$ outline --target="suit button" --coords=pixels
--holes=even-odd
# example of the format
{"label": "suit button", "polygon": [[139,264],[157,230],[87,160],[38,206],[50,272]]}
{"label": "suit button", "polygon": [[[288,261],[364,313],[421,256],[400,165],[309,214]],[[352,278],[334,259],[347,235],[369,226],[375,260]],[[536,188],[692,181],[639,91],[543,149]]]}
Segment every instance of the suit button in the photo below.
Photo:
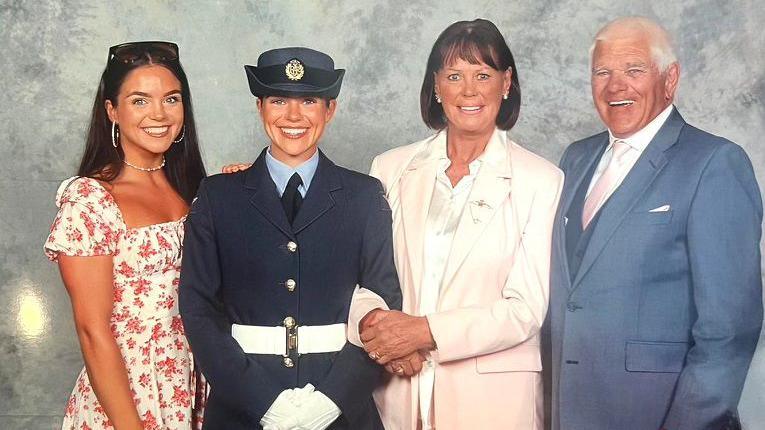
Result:
{"label": "suit button", "polygon": [[567,305],[567,310],[570,312],[574,312],[577,310],[582,309],[581,305],[580,307],[576,302],[568,302]]}
{"label": "suit button", "polygon": [[296,286],[296,282],[292,279],[287,279],[285,282],[285,286],[287,289],[287,290],[291,292],[295,290]]}
{"label": "suit button", "polygon": [[294,364],[293,360],[289,357],[284,357],[283,360],[283,365],[288,368],[291,368],[295,365]]}
{"label": "suit button", "polygon": [[298,246],[295,242],[291,241],[289,241],[286,246],[289,252],[293,253],[297,251]]}
{"label": "suit button", "polygon": [[291,329],[295,327],[296,326],[296,322],[294,318],[290,316],[287,316],[283,321],[284,327],[288,329]]}

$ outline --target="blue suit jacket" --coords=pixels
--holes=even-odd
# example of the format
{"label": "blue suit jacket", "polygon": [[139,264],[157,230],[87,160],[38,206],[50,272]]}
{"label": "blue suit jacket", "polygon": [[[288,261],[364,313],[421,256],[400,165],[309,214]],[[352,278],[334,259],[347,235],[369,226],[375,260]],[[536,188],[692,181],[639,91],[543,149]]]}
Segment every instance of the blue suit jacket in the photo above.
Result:
{"label": "blue suit jacket", "polygon": [[[761,197],[749,158],[739,146],[688,125],[675,110],[600,212],[576,274],[569,273],[566,246],[565,218],[579,186],[585,181],[609,140],[605,132],[572,144],[562,158],[561,167],[566,177],[554,233],[549,329],[552,352],[552,423],[554,429],[647,429],[690,430],[722,428],[737,417],[736,408],[762,324],[760,249],[762,210]],[[669,211],[649,212],[664,205],[670,205]]]}
{"label": "blue suit jacket", "polygon": [[[382,429],[371,395],[383,370],[361,349],[349,343],[338,353],[301,354],[292,368],[285,367],[280,355],[245,354],[231,335],[231,324],[279,326],[288,315],[294,317],[299,325],[325,325],[346,322],[354,287],[359,284],[381,296],[392,309],[400,309],[401,297],[392,251],[391,212],[384,198],[381,184],[374,178],[336,166],[322,154],[314,178],[292,227],[288,222],[275,187],[265,165],[264,151],[251,168],[238,174],[212,176],[203,181],[187,220],[179,300],[180,310],[194,356],[211,385],[211,392],[205,412],[205,429],[260,429],[259,421],[278,395],[285,389],[301,387],[310,382],[341,409],[342,415],[330,429]],[[286,289],[283,282],[290,278],[298,282],[293,292]],[[297,243],[297,250],[291,253],[286,244],[291,241]]]}

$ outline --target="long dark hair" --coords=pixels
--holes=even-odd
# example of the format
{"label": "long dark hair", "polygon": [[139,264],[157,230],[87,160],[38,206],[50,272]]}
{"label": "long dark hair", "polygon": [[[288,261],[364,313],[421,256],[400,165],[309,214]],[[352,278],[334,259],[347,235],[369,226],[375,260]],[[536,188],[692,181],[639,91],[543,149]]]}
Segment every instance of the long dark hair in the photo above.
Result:
{"label": "long dark hair", "polygon": [[124,155],[121,144],[116,148],[112,145],[111,124],[106,112],[105,101],[110,100],[113,106],[117,106],[120,87],[129,73],[142,66],[155,65],[164,67],[173,73],[181,84],[182,105],[184,110],[183,139],[177,143],[173,143],[164,154],[166,161],[163,171],[172,187],[189,205],[196,194],[199,184],[206,174],[199,148],[192,106],[192,100],[187,77],[178,59],[167,59],[147,51],[128,62],[109,60],[102,74],[93,106],[85,150],[77,174],[81,176],[91,177],[108,182],[113,180],[122,172]]}
{"label": "long dark hair", "polygon": [[496,121],[497,127],[503,130],[511,129],[518,119],[521,102],[521,92],[518,73],[512,53],[500,31],[492,22],[484,19],[477,19],[473,21],[461,21],[453,23],[442,32],[436,40],[429,56],[420,95],[421,114],[424,121],[429,127],[438,130],[445,128],[447,123],[443,108],[435,99],[434,94],[436,73],[449,63],[458,58],[473,64],[482,62],[496,70],[503,72],[512,69],[511,86],[508,99],[502,100]]}

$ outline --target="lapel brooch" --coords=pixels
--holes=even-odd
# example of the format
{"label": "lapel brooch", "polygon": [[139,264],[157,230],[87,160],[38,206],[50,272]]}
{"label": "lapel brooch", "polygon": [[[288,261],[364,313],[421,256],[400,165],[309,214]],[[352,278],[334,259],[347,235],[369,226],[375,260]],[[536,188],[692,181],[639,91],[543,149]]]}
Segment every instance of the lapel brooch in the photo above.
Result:
{"label": "lapel brooch", "polygon": [[481,215],[484,212],[491,209],[491,206],[482,199],[480,200],[470,201],[470,210],[472,219],[475,224],[482,222]]}

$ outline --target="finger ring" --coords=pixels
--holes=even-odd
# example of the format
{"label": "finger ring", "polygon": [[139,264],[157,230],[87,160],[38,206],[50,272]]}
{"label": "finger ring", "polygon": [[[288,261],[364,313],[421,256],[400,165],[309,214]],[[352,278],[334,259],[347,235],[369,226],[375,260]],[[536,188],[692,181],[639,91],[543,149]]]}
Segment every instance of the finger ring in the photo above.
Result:
{"label": "finger ring", "polygon": [[403,373],[404,370],[403,367],[399,366],[394,369],[396,373]]}
{"label": "finger ring", "polygon": [[379,354],[375,351],[369,353],[369,357],[373,360],[377,360],[379,358]]}

